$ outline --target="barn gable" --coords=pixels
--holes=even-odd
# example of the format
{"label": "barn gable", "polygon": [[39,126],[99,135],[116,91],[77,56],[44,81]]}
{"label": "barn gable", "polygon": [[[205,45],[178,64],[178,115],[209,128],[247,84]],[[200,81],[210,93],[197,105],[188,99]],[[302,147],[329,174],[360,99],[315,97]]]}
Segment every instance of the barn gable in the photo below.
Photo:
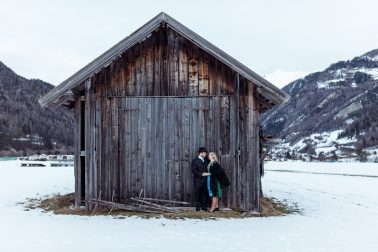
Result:
{"label": "barn gable", "polygon": [[[161,29],[171,30],[175,33],[199,48],[201,54],[210,55],[206,58],[216,59],[225,68],[230,69],[236,73],[238,73],[249,82],[255,84],[257,93],[260,97],[259,102],[261,103],[260,112],[270,108],[287,100],[288,98],[287,94],[282,91],[263,78],[203,38],[168,15],[162,12],[129,36],[124,39],[69,78],[40,99],[40,103],[43,107],[51,105],[59,106],[61,105],[72,106],[75,98],[84,87],[84,81],[90,77],[94,76],[104,68],[111,66],[116,60],[125,55],[125,53],[142,42],[149,39]],[[172,48],[170,42],[170,34],[166,34],[166,38],[159,38],[164,40],[159,43],[169,43],[168,48]],[[200,57],[197,50],[190,53],[197,54],[193,57]],[[165,73],[167,76],[167,80],[169,80],[169,73]],[[208,81],[213,81],[210,77]],[[208,60],[204,63],[207,64]]]}

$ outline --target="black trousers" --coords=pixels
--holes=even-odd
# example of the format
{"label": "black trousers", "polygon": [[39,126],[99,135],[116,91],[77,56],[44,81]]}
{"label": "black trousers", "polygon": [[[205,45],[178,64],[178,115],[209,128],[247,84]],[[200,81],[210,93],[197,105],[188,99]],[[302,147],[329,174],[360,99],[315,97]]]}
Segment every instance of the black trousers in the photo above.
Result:
{"label": "black trousers", "polygon": [[208,192],[207,188],[206,183],[194,183],[195,195],[195,201],[196,207],[206,208],[208,199]]}

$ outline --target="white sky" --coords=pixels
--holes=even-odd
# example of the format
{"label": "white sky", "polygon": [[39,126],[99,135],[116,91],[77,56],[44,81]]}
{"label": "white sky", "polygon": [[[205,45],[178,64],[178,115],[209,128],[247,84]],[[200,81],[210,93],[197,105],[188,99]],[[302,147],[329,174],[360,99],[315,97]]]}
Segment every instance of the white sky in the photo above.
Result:
{"label": "white sky", "polygon": [[343,0],[285,0],[244,1],[240,0],[224,1],[198,1],[194,0],[188,1],[125,1],[83,1],[35,0],[31,1],[13,0],[0,0],[0,60],[19,74],[28,78],[38,78],[57,85],[163,10],[179,21],[263,76],[279,71],[293,76],[292,72],[312,72],[322,70],[330,64],[340,60],[349,59],[378,47],[378,1],[374,0],[347,1]]}

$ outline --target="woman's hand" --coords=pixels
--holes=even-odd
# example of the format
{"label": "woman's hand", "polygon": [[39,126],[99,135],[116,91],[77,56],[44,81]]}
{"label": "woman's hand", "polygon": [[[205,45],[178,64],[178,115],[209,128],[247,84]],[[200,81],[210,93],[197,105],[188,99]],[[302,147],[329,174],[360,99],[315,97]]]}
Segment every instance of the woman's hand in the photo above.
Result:
{"label": "woman's hand", "polygon": [[210,176],[212,174],[208,173],[202,173],[202,176]]}

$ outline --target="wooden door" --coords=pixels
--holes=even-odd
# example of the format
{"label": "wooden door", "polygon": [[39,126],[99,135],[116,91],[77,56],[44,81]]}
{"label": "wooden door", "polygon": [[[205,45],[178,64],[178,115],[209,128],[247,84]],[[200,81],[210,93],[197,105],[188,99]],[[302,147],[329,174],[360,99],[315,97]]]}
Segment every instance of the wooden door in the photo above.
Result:
{"label": "wooden door", "polygon": [[119,114],[120,177],[121,199],[139,195],[142,189],[146,197],[175,200],[192,201],[194,196],[192,192],[192,175],[190,165],[191,161],[196,155],[196,151],[199,147],[204,146],[213,151],[222,152],[222,145],[225,152],[229,150],[230,127],[229,112],[230,97],[184,97],[129,97],[121,98]]}

